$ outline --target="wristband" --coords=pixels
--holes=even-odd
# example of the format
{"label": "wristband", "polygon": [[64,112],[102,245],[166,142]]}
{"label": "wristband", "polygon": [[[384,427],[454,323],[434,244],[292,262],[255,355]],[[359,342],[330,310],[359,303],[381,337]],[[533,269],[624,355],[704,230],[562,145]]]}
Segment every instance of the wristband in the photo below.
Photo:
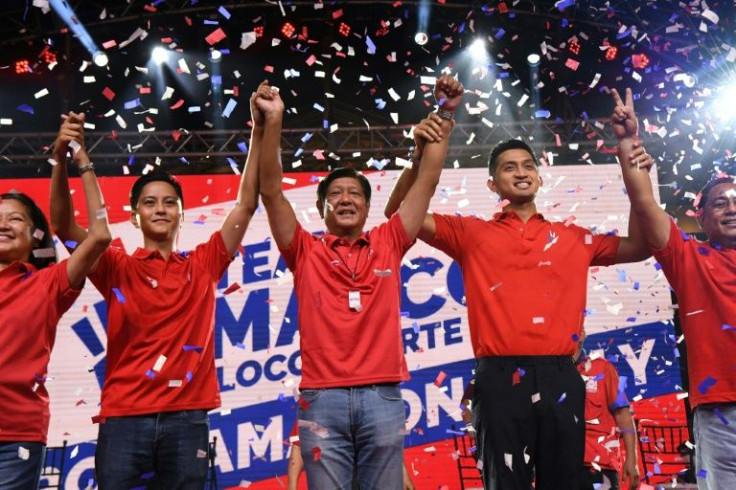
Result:
{"label": "wristband", "polygon": [[94,163],[91,162],[87,164],[79,167],[78,168],[78,173],[81,175],[86,172],[90,171],[94,171]]}
{"label": "wristband", "polygon": [[451,121],[455,118],[452,116],[454,116],[453,112],[446,111],[441,109],[436,109],[436,114],[441,118],[445,120]]}

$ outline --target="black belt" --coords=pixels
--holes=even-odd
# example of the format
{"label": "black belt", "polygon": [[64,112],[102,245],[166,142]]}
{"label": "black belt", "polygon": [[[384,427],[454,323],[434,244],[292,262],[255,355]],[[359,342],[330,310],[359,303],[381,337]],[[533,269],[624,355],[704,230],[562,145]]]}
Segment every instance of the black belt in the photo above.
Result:
{"label": "black belt", "polygon": [[477,358],[476,362],[478,366],[522,366],[545,365],[561,365],[572,364],[572,355],[564,355],[562,356],[489,356]]}

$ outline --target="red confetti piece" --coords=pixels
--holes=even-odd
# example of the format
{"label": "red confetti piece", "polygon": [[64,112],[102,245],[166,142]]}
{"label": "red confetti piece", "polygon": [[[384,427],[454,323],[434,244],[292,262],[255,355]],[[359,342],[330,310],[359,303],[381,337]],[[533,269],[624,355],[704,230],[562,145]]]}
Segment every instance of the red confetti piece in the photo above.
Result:
{"label": "red confetti piece", "polygon": [[214,31],[205,38],[205,40],[209,43],[207,44],[213,45],[217,43],[226,37],[226,35],[224,31],[220,28],[218,28],[218,29]]}
{"label": "red confetti piece", "polygon": [[108,100],[112,101],[116,95],[115,92],[108,87],[105,87],[102,92],[103,96],[105,96]]}
{"label": "red confetti piece", "polygon": [[435,386],[440,387],[444,381],[446,377],[446,373],[442,371],[440,371],[437,376],[434,382]]}
{"label": "red confetti piece", "polygon": [[569,68],[575,72],[578,68],[580,63],[572,58],[568,58],[565,64],[565,66]]}
{"label": "red confetti piece", "polygon": [[230,294],[240,289],[241,288],[239,284],[236,282],[232,284],[224,291],[225,296],[226,295]]}
{"label": "red confetti piece", "polygon": [[264,67],[264,71],[271,73],[275,72],[273,66],[267,65]]}
{"label": "red confetti piece", "polygon": [[310,406],[310,405],[307,401],[302,398],[299,398],[298,401],[298,405],[304,410],[309,410]]}
{"label": "red confetti piece", "polygon": [[313,447],[312,450],[314,461],[319,461],[321,457],[321,449],[318,447]]}
{"label": "red confetti piece", "polygon": [[184,103],[185,102],[184,99],[180,99],[180,100],[170,107],[170,109],[174,110],[180,108]]}

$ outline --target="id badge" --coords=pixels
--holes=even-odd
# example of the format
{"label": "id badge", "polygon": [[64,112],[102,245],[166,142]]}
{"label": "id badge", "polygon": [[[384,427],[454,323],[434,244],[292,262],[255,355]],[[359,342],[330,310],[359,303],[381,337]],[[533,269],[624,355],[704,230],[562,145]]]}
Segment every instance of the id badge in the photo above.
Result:
{"label": "id badge", "polygon": [[356,290],[352,290],[354,291],[349,291],[349,308],[358,312],[362,310],[361,300],[360,296],[360,292]]}

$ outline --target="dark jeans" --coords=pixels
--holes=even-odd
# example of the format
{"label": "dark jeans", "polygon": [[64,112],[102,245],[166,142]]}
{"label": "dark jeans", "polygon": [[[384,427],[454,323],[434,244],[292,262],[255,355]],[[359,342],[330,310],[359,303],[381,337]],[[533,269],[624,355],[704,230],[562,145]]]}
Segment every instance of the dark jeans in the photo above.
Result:
{"label": "dark jeans", "polygon": [[596,471],[590,467],[584,466],[579,490],[593,490],[597,488],[596,484],[601,484],[606,483],[611,486],[605,486],[610,490],[618,490],[620,489],[618,473],[614,470],[608,469],[603,469],[600,471]]}
{"label": "dark jeans", "polygon": [[110,417],[100,424],[95,460],[97,478],[100,490],[128,490],[134,487],[165,490],[204,489],[208,466],[208,450],[209,422],[206,410],[188,410],[129,417]]}
{"label": "dark jeans", "polygon": [[45,453],[45,445],[39,442],[8,442],[0,441],[0,489],[7,490],[25,490],[37,488]]}
{"label": "dark jeans", "polygon": [[570,356],[520,356],[516,357],[486,357],[477,359],[475,389],[473,404],[473,419],[477,434],[478,457],[481,463],[485,490],[529,490],[532,486],[532,479],[536,479],[536,490],[570,490],[578,487],[584,454],[584,408],[585,386]]}

